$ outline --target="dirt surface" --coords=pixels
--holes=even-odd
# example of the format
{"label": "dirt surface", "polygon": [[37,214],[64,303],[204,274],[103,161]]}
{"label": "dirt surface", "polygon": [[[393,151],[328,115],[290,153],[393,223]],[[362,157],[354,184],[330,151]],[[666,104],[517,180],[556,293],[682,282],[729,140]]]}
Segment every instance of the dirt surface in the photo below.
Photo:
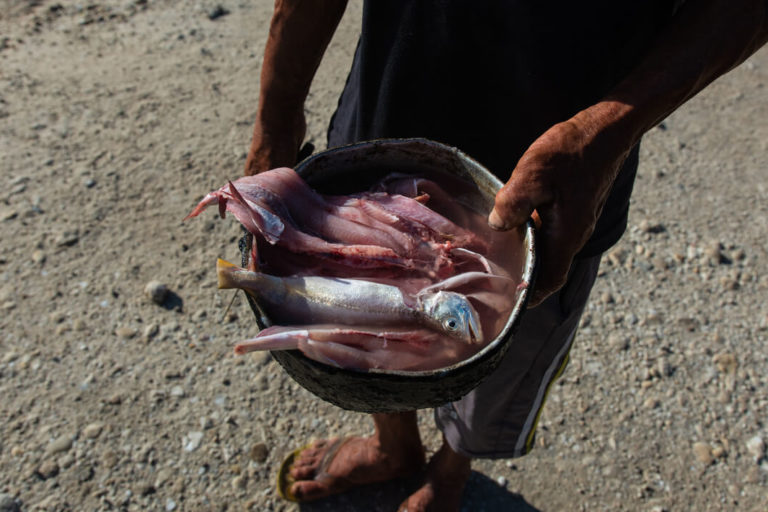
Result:
{"label": "dirt surface", "polygon": [[[241,173],[256,103],[260,60],[272,2],[109,1],[97,3],[0,0],[0,488],[0,510],[369,510],[392,510],[416,482],[406,481],[364,489],[323,503],[300,507],[280,501],[273,489],[274,474],[284,454],[313,437],[369,432],[369,418],[326,405],[293,383],[268,356],[233,357],[232,343],[252,333],[250,313],[241,298],[226,312],[232,293],[215,290],[215,257],[237,258],[238,223],[209,214],[189,222],[180,221],[203,194]],[[477,462],[464,499],[464,511],[595,510],[764,510],[768,501],[766,457],[768,397],[768,170],[768,52],[763,50],[689,103],[646,137],[628,232],[606,257],[565,376],[554,385],[538,429],[537,449],[525,459]],[[322,149],[325,128],[346,76],[359,24],[359,4],[353,1],[323,64],[308,101],[309,138]],[[439,439],[428,410],[420,415],[423,436],[433,451]],[[154,304],[144,291],[155,280],[171,290],[162,305]]]}

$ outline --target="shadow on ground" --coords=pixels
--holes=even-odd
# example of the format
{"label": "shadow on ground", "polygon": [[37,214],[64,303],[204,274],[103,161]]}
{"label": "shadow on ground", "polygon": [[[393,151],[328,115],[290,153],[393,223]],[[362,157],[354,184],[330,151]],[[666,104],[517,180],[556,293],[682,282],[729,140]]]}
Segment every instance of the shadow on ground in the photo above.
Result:
{"label": "shadow on ground", "polygon": [[[421,484],[419,477],[409,478],[358,488],[343,494],[315,502],[300,505],[299,510],[303,512],[394,512],[403,500]],[[511,492],[483,474],[473,471],[463,496],[461,512],[540,512],[526,501],[522,496]]]}

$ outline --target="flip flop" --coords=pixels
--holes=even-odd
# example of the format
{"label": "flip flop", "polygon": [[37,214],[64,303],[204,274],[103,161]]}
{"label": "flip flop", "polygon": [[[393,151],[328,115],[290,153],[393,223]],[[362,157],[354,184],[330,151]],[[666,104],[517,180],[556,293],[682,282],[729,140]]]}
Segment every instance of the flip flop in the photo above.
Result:
{"label": "flip flop", "polygon": [[[280,497],[286,500],[299,503],[305,501],[293,494],[290,490],[292,484],[296,482],[290,471],[293,464],[302,452],[312,447],[314,443],[310,443],[293,451],[283,460],[278,471],[277,478],[277,491]],[[314,480],[318,480],[324,477],[332,477],[325,471],[328,467],[341,447],[352,438],[337,438],[331,441],[325,454],[315,474]],[[343,490],[338,491],[343,493]]]}

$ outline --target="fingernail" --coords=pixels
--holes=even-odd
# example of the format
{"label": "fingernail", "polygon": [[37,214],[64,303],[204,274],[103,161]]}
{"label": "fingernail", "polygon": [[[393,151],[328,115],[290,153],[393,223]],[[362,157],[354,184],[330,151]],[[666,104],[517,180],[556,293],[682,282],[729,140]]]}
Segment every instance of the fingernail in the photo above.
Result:
{"label": "fingernail", "polygon": [[488,222],[490,227],[496,230],[504,230],[508,229],[507,225],[502,219],[498,212],[494,208],[489,215]]}

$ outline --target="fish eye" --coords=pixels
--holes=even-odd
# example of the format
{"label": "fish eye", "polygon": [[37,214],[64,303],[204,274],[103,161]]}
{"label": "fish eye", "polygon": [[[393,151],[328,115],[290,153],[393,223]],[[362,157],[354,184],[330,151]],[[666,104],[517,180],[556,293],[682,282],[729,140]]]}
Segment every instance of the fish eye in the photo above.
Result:
{"label": "fish eye", "polygon": [[458,323],[456,319],[454,318],[449,318],[444,321],[444,325],[447,330],[453,331],[457,329],[458,327]]}

